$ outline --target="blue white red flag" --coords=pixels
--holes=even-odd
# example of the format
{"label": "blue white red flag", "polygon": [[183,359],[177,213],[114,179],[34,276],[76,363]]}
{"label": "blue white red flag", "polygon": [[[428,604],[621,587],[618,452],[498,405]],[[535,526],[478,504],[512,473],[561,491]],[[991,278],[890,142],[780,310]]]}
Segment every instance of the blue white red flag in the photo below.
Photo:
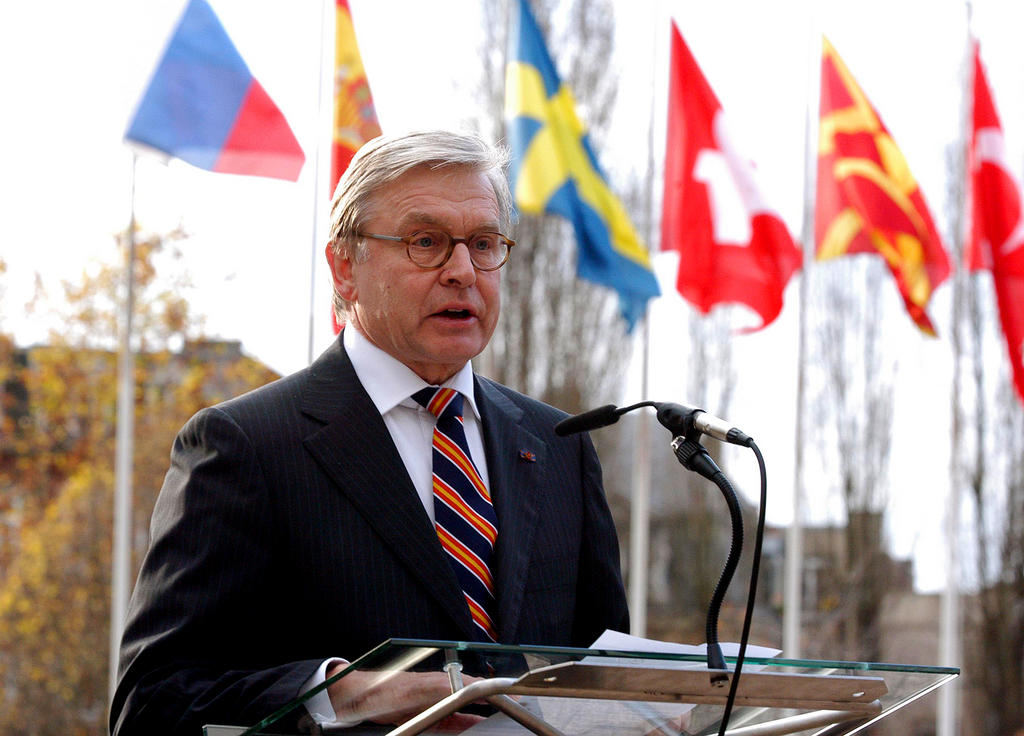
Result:
{"label": "blue white red flag", "polygon": [[209,171],[296,180],[304,162],[304,153],[282,113],[252,74],[210,6],[205,0],[190,0],[153,75],[126,133],[126,139],[163,152]]}

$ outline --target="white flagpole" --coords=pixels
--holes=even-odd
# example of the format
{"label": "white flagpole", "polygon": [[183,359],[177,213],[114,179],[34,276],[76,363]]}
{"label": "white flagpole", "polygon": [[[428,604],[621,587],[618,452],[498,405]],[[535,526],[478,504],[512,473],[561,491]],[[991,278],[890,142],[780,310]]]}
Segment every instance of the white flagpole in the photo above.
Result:
{"label": "white flagpole", "polygon": [[[967,24],[966,46],[962,84],[962,103],[959,134],[961,159],[958,173],[963,184],[957,207],[954,232],[954,256],[958,262],[954,266],[951,335],[953,358],[953,377],[951,403],[952,422],[951,439],[950,478],[945,521],[946,584],[942,593],[940,607],[939,664],[943,666],[958,666],[962,657],[959,576],[959,539],[962,469],[959,458],[959,445],[964,435],[959,403],[961,395],[961,365],[963,353],[962,322],[968,277],[962,266],[967,220],[967,203],[968,177],[966,151],[969,144],[973,112],[974,75],[971,21],[972,10],[971,1],[965,3]],[[954,736],[957,732],[960,690],[957,680],[940,689],[936,717],[936,736]]]}
{"label": "white flagpole", "polygon": [[125,272],[125,293],[122,309],[122,325],[119,350],[114,502],[111,584],[110,642],[108,684],[111,700],[116,686],[120,643],[129,596],[130,541],[131,537],[133,452],[134,447],[135,359],[132,345],[134,302],[134,280],[136,245],[135,190],[137,155],[133,150],[131,176],[131,210],[126,239]]}
{"label": "white flagpole", "polygon": [[316,284],[317,265],[321,257],[319,246],[318,230],[320,191],[320,168],[321,148],[320,141],[323,128],[324,68],[325,36],[327,32],[326,16],[333,3],[329,0],[321,0],[321,25],[318,73],[317,109],[314,142],[313,167],[313,202],[311,232],[311,251],[309,292],[310,296],[308,332],[307,361],[310,365],[314,360],[315,342]]}
{"label": "white flagpole", "polygon": [[[647,636],[647,602],[649,559],[650,497],[651,474],[650,463],[650,416],[645,412],[641,412],[637,420],[631,484],[630,525],[629,584],[630,633],[635,636]],[[648,384],[650,337],[650,307],[643,321],[640,398],[647,401],[649,388]]]}
{"label": "white flagpole", "polygon": [[818,126],[817,100],[819,95],[821,46],[812,6],[809,12],[810,19],[808,79],[806,91],[804,205],[801,239],[803,254],[803,266],[800,283],[800,298],[798,334],[794,474],[792,520],[787,530],[785,549],[784,572],[783,649],[786,658],[799,659],[802,652],[800,635],[802,598],[802,533],[804,498],[803,488],[804,436],[803,428],[805,412],[808,300],[810,295],[809,280],[809,269],[814,257],[814,229]]}
{"label": "white flagpole", "polygon": [[[630,614],[630,633],[635,636],[647,636],[647,596],[649,585],[649,555],[651,474],[650,441],[651,418],[647,412],[641,412],[637,419],[631,486],[630,521],[629,577],[628,603]],[[657,81],[658,29],[662,19],[659,3],[652,14],[655,19],[653,31],[652,50],[651,102],[648,128],[647,197],[646,240],[650,250],[654,235],[654,188],[655,184],[654,135],[655,103],[657,96]],[[642,323],[642,344],[640,388],[640,401],[649,399],[649,383],[651,336],[650,332],[651,308],[648,304]]]}

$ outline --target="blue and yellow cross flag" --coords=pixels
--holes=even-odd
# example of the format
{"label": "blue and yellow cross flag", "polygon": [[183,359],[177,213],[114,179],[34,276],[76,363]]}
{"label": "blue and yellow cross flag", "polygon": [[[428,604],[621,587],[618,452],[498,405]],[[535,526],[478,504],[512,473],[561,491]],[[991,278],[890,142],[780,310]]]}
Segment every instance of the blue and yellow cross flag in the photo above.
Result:
{"label": "blue and yellow cross flag", "polygon": [[569,87],[562,84],[526,0],[519,0],[518,27],[511,28],[509,58],[506,74],[505,103],[509,142],[512,152],[512,188],[519,212],[536,216],[545,212],[562,215],[572,221],[578,244],[577,275],[584,279],[613,288],[619,293],[622,313],[629,329],[644,315],[648,299],[660,294],[647,249],[640,240],[623,205],[608,186],[584,128],[575,111],[575,102]]}

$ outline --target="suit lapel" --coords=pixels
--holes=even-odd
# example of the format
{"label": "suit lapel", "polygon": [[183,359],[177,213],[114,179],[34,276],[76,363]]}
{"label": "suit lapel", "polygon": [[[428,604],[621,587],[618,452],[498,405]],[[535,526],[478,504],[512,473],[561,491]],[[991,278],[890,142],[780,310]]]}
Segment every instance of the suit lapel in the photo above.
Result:
{"label": "suit lapel", "polygon": [[526,574],[538,510],[537,487],[543,473],[546,444],[521,426],[524,411],[488,382],[476,377],[476,394],[482,422],[490,488],[498,520],[498,536],[495,552],[495,575],[497,591],[499,642],[514,643],[526,581]]}
{"label": "suit lapel", "polygon": [[359,381],[340,339],[310,367],[310,377],[302,398],[302,411],[323,424],[303,440],[305,446],[332,481],[359,511],[391,551],[424,586],[471,638],[474,629],[454,572],[448,563],[392,439],[376,408]]}

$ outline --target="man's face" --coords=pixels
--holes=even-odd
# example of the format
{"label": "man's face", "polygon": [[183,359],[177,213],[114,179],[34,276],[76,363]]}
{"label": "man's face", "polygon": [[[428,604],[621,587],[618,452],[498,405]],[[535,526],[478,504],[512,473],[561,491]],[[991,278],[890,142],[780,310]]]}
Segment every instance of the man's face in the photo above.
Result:
{"label": "man's face", "polygon": [[[334,256],[328,246],[327,253],[336,287],[351,304],[348,323],[380,348],[402,362],[430,384],[439,384],[457,372],[465,363],[484,349],[493,333],[500,312],[499,271],[482,272],[474,269],[465,243],[457,244],[449,260],[440,268],[424,269],[411,262],[405,244],[368,238],[364,241],[368,252],[365,261],[356,262],[346,256]],[[425,228],[444,230],[459,238],[478,230],[499,230],[499,210],[491,184],[483,173],[457,168],[434,171],[420,166],[380,189],[373,199],[370,220],[362,227],[365,233],[406,236]]]}

